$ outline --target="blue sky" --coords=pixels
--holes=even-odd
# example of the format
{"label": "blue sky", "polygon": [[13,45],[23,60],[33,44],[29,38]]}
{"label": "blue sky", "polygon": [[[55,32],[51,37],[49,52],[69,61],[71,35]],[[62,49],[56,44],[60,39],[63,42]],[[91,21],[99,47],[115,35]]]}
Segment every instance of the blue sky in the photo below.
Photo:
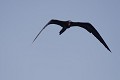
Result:
{"label": "blue sky", "polygon": [[[0,80],[120,80],[120,43],[119,45],[120,37],[119,38],[120,30],[119,24],[120,18],[120,1],[118,0],[61,0],[6,0],[0,0],[0,57]],[[108,45],[112,52],[111,54],[94,36],[83,29],[78,27],[69,29],[61,35],[59,36],[60,27],[56,25],[49,25],[36,40],[32,45],[33,40],[38,33],[43,27],[50,19],[70,20],[74,21],[89,22],[94,25],[105,41]]]}

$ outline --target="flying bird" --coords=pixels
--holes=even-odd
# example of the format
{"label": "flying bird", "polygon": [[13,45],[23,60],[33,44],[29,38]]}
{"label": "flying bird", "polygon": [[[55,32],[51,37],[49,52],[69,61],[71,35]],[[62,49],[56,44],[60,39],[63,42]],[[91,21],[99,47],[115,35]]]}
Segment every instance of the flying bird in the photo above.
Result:
{"label": "flying bird", "polygon": [[47,26],[51,24],[55,24],[61,26],[62,28],[59,33],[60,36],[64,31],[67,31],[65,30],[71,27],[76,26],[86,29],[88,32],[93,34],[105,47],[111,52],[111,51],[101,36],[98,32],[90,23],[86,22],[72,22],[71,20],[65,21],[58,20],[54,19],[53,19],[49,21],[42,29],[38,34],[33,41],[34,42],[39,35]]}

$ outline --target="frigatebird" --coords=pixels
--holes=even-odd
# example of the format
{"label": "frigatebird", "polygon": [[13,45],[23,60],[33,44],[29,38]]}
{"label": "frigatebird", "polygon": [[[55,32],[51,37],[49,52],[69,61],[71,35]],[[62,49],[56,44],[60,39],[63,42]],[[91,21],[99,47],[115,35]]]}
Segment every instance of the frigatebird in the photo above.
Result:
{"label": "frigatebird", "polygon": [[111,51],[101,36],[98,32],[93,26],[91,26],[93,25],[88,22],[72,22],[71,20],[65,21],[58,20],[54,19],[53,19],[49,21],[42,29],[38,34],[33,41],[34,42],[39,35],[47,26],[51,24],[55,24],[61,26],[62,28],[60,32],[59,33],[60,36],[65,30],[66,32],[66,28],[67,29],[74,26],[78,26],[87,30],[88,32],[93,34],[105,47],[111,52]]}

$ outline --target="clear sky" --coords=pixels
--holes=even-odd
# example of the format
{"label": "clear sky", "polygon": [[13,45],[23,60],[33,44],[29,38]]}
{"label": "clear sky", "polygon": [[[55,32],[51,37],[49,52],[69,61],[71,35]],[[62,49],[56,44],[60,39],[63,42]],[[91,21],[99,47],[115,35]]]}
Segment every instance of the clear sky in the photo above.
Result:
{"label": "clear sky", "polygon": [[[0,0],[0,80],[120,80],[120,23],[120,0]],[[61,35],[59,35],[60,27],[56,25],[49,25],[36,40],[32,45],[33,38],[34,39],[38,33],[43,27],[50,19],[70,20],[74,21],[89,22],[94,25],[94,26],[98,31],[101,35],[111,50],[112,52],[111,54],[94,36],[83,29],[78,27],[68,29],[68,30]]]}

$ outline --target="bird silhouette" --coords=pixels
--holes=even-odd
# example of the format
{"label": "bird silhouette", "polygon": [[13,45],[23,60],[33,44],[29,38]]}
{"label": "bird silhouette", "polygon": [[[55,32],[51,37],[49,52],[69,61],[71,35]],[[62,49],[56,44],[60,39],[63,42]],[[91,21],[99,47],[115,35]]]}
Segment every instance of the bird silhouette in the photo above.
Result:
{"label": "bird silhouette", "polygon": [[65,21],[58,20],[54,19],[53,19],[49,21],[42,29],[38,34],[33,41],[34,42],[39,35],[47,26],[51,24],[55,24],[61,26],[62,28],[59,33],[60,36],[64,31],[67,31],[65,30],[71,27],[76,26],[86,29],[88,32],[93,34],[105,47],[111,52],[111,51],[101,36],[98,32],[90,23],[86,22],[72,22],[71,20]]}

